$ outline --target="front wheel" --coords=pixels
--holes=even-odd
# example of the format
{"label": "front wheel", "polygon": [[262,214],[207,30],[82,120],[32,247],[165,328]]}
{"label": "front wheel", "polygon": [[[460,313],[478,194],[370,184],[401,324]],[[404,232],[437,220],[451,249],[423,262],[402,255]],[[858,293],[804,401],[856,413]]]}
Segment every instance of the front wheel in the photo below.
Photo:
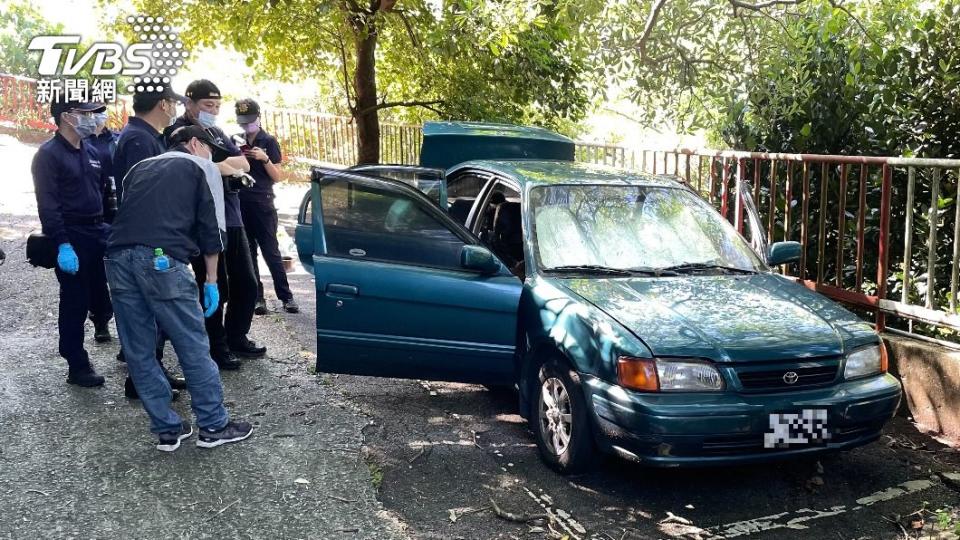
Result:
{"label": "front wheel", "polygon": [[532,406],[531,423],[542,459],[552,468],[562,474],[570,474],[587,470],[596,462],[596,452],[587,414],[586,405],[581,388],[573,379],[571,370],[565,363],[555,360],[550,360],[541,367]]}

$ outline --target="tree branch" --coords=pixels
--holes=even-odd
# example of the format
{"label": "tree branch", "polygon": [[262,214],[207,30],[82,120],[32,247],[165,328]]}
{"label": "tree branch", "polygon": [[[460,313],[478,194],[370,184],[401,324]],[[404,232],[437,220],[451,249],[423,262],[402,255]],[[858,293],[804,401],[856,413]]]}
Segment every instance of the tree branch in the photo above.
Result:
{"label": "tree branch", "polygon": [[351,113],[355,111],[355,104],[350,90],[351,82],[348,71],[347,57],[344,43],[341,35],[337,37],[338,43],[338,47],[341,58],[341,66],[344,89]]}
{"label": "tree branch", "polygon": [[443,104],[444,100],[432,100],[428,101],[414,101],[382,102],[374,106],[367,107],[359,112],[356,116],[362,116],[372,111],[395,107],[414,107],[416,106],[423,107],[438,114],[442,114],[439,110],[430,106],[434,105]]}
{"label": "tree branch", "polygon": [[420,49],[420,43],[412,26],[409,20],[404,12],[400,10],[395,10],[392,12],[396,13],[401,20],[405,27],[412,44],[414,48]]}
{"label": "tree branch", "polygon": [[801,3],[805,0],[770,0],[754,3],[747,2],[740,0],[728,0],[734,7],[746,9],[753,11],[759,11],[769,7],[781,5],[785,6],[788,5],[796,5]]}
{"label": "tree branch", "polygon": [[882,47],[881,43],[871,35],[859,19],[859,18],[852,14],[845,6],[841,5],[840,0],[829,0],[830,5],[835,8],[840,10],[853,20],[865,36],[875,44]]}
{"label": "tree branch", "polygon": [[660,11],[666,2],[666,0],[655,0],[647,19],[643,32],[637,43],[640,54],[640,60],[643,61],[646,56],[646,43],[649,38],[656,23]]}

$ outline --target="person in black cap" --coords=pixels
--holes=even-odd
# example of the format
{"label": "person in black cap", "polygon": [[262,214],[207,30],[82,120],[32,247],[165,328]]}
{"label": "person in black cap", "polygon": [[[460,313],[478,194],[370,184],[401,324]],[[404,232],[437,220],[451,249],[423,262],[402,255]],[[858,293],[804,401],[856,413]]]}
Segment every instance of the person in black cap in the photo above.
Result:
{"label": "person in black cap", "polygon": [[[177,119],[177,105],[186,102],[184,97],[175,93],[170,86],[163,86],[160,91],[134,93],[132,103],[134,115],[129,118],[126,125],[120,133],[113,156],[113,165],[118,206],[122,197],[123,179],[131,168],[142,160],[160,155],[167,150],[161,133]],[[156,357],[171,387],[179,391],[187,387],[184,378],[174,375],[163,367],[162,361],[165,338],[158,334]],[[125,396],[135,400],[138,396],[129,374],[124,385]],[[118,360],[125,361],[122,345]]]}
{"label": "person in black cap", "polygon": [[250,164],[250,174],[256,181],[255,185],[240,191],[241,214],[248,239],[257,279],[258,296],[255,313],[263,315],[267,313],[263,287],[257,266],[258,246],[262,251],[273,280],[275,293],[288,313],[298,313],[299,309],[289,286],[277,240],[278,216],[274,203],[275,196],[272,184],[280,179],[279,164],[282,158],[279,144],[275,137],[263,130],[260,124],[260,106],[252,99],[242,99],[235,104],[236,121],[244,131],[245,145],[241,148]]}
{"label": "person in black cap", "polygon": [[[209,448],[246,439],[254,430],[248,422],[231,422],[224,406],[222,381],[212,358],[202,319],[214,314],[219,303],[216,266],[224,245],[225,224],[221,176],[214,162],[223,160],[228,153],[203,128],[190,126],[171,133],[172,151],[139,162],[125,175],[123,198],[107,245],[106,270],[117,311],[117,330],[126,350],[128,370],[151,423],[151,431],[159,436],[157,450],[174,451],[193,434],[192,424],[183,421],[171,407],[172,393],[170,386],[155,358],[156,328],[160,328],[171,340],[184,373],[199,431],[197,447]],[[200,256],[205,267],[203,311],[197,303],[198,289],[187,262]]]}
{"label": "person in black cap", "polygon": [[[267,348],[259,346],[247,337],[252,321],[257,295],[257,281],[241,216],[238,193],[243,183],[227,179],[224,198],[227,236],[226,248],[217,270],[221,305],[215,314],[206,321],[212,356],[221,369],[238,369],[240,364],[235,355],[251,358],[264,356]],[[249,164],[239,149],[215,124],[221,101],[221,92],[211,81],[201,79],[190,83],[184,93],[187,98],[186,113],[180,117],[164,132],[169,141],[171,136],[176,130],[185,126],[199,126],[205,129],[216,143],[226,148],[231,156],[216,165],[225,179],[242,177],[249,169]],[[192,262],[199,283],[204,279],[205,269],[202,261],[196,260]],[[226,305],[225,314],[223,307],[224,301]]]}
{"label": "person in black cap", "polygon": [[59,352],[67,361],[69,368],[68,383],[86,387],[101,386],[105,379],[97,374],[84,347],[85,322],[89,311],[97,326],[104,325],[114,316],[104,273],[103,254],[109,227],[103,220],[103,197],[108,181],[107,172],[102,166],[96,149],[86,139],[95,133],[96,127],[94,114],[106,110],[102,104],[59,100],[51,103],[51,114],[58,128],[53,137],[39,148],[34,157],[31,168],[43,233],[54,240],[58,248],[56,275],[60,285],[58,324],[59,334]]}

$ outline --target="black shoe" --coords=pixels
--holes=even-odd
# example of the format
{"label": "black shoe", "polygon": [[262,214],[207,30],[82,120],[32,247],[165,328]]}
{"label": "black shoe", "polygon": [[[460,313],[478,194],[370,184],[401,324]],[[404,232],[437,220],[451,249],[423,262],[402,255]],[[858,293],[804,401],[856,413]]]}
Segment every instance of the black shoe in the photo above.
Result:
{"label": "black shoe", "polygon": [[269,312],[264,298],[259,298],[256,303],[254,313],[257,315],[265,315]]}
{"label": "black shoe", "polygon": [[182,441],[192,436],[193,432],[191,424],[187,422],[183,422],[179,431],[162,433],[158,434],[159,437],[159,441],[156,447],[158,450],[166,452],[172,452],[176,450],[180,447]]}
{"label": "black shoe", "polygon": [[[139,395],[131,379],[128,375],[125,380],[124,387],[124,394],[126,398],[130,399],[135,400],[139,399]],[[172,395],[171,397],[171,401],[177,401],[180,396],[181,392],[175,388],[171,390]]]}
{"label": "black shoe", "polygon": [[96,373],[96,372],[91,365],[84,369],[70,369],[68,374],[67,383],[83,387],[93,387],[102,386],[105,381],[104,377]]}
{"label": "black shoe", "polygon": [[247,422],[234,422],[230,421],[221,430],[213,431],[201,428],[196,445],[202,448],[213,448],[224,444],[241,441],[247,438],[252,434],[253,426]]}
{"label": "black shoe", "polygon": [[288,313],[299,313],[300,309],[294,298],[289,299],[282,302],[284,310]]}
{"label": "black shoe", "polygon": [[223,355],[219,355],[212,357],[214,361],[220,370],[229,370],[227,371],[239,370],[241,366],[241,362],[235,358],[232,354],[228,353]]}
{"label": "black shoe", "polygon": [[99,343],[103,343],[110,342],[112,339],[110,332],[108,323],[104,322],[105,323],[94,323],[95,328],[94,337],[95,341]]}
{"label": "black shoe", "polygon": [[235,346],[230,346],[230,353],[238,357],[245,358],[260,358],[266,355],[267,348],[263,346],[259,346],[254,342],[245,337],[244,337],[240,343]]}
{"label": "black shoe", "polygon": [[168,383],[172,389],[182,390],[187,388],[186,382],[184,378],[176,375],[169,371],[166,367],[161,365],[161,368]]}

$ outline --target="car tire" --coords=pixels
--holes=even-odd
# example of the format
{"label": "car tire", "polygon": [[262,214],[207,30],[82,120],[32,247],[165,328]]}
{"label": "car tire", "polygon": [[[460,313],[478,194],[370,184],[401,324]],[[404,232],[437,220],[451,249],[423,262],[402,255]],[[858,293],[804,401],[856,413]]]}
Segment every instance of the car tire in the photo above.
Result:
{"label": "car tire", "polygon": [[593,467],[597,461],[597,453],[589,421],[585,399],[576,375],[565,362],[553,358],[541,366],[531,396],[530,422],[541,457],[548,466],[562,474],[582,473]]}

